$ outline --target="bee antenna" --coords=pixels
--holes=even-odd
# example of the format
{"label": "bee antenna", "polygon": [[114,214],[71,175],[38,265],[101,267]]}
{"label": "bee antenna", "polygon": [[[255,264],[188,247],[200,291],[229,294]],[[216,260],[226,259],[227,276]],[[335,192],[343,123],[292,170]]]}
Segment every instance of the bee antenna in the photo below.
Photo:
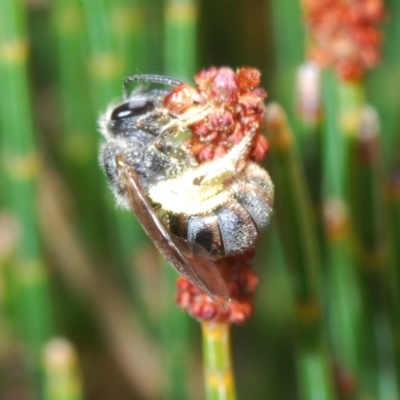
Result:
{"label": "bee antenna", "polygon": [[128,90],[130,82],[139,82],[156,83],[168,85],[177,86],[181,85],[183,82],[171,77],[167,76],[160,75],[144,74],[139,75],[132,75],[125,78],[123,82],[123,95],[125,100],[129,97]]}

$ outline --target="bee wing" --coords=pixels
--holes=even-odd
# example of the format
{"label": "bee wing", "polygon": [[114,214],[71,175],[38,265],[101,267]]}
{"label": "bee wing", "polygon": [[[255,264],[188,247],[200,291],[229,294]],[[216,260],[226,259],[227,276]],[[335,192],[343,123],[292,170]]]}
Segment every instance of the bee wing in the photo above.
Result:
{"label": "bee wing", "polygon": [[125,187],[130,203],[131,207],[148,235],[153,241],[158,249],[177,271],[187,279],[194,285],[204,292],[212,299],[223,307],[223,303],[217,298],[221,298],[225,301],[229,301],[229,296],[227,288],[214,262],[210,259],[202,256],[207,254],[206,250],[196,243],[189,243],[195,251],[193,253],[188,251],[185,245],[185,240],[177,237],[169,233],[154,213],[150,204],[141,187],[139,180],[135,171],[124,163],[122,172],[125,179]]}

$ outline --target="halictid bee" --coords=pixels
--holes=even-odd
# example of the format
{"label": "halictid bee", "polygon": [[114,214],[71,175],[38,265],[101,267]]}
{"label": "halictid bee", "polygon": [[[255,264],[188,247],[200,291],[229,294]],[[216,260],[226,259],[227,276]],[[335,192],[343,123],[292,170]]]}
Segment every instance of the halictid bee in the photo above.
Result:
{"label": "halictid bee", "polygon": [[100,119],[100,127],[106,141],[101,148],[100,161],[109,180],[117,202],[122,207],[131,208],[147,233],[160,251],[179,273],[217,302],[230,300],[228,291],[214,261],[222,257],[240,254],[254,247],[259,231],[268,224],[272,210],[273,196],[273,185],[267,172],[253,162],[240,162],[247,153],[258,126],[251,130],[221,158],[199,164],[186,148],[182,136],[191,134],[189,126],[208,117],[210,106],[198,105],[179,115],[173,115],[163,105],[163,100],[169,91],[156,88],[139,88],[128,94],[129,82],[142,82],[176,86],[182,83],[170,77],[155,75],[137,75],[126,78],[124,82],[124,97],[121,102],[111,106]]}

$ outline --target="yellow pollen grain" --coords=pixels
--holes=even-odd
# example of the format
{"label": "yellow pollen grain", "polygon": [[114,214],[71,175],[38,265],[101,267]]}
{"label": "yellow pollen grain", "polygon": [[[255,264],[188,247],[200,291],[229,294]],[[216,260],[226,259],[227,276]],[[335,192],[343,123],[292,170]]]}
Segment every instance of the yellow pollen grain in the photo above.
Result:
{"label": "yellow pollen grain", "polygon": [[29,49],[28,42],[25,40],[16,40],[12,41],[3,43],[0,48],[0,57],[2,62],[11,64],[24,62],[27,58]]}

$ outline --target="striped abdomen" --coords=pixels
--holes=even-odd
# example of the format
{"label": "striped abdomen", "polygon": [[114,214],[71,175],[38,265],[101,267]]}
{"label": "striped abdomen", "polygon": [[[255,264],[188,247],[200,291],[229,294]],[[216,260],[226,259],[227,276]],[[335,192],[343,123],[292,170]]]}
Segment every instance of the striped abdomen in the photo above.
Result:
{"label": "striped abdomen", "polygon": [[172,233],[178,236],[199,244],[209,253],[212,258],[218,258],[242,253],[254,247],[258,234],[268,223],[272,212],[273,194],[273,186],[268,173],[256,164],[250,162],[243,171],[235,177],[231,184],[227,185],[225,190],[229,191],[229,200],[219,205],[207,213],[199,215],[192,215],[169,213],[165,222]]}

